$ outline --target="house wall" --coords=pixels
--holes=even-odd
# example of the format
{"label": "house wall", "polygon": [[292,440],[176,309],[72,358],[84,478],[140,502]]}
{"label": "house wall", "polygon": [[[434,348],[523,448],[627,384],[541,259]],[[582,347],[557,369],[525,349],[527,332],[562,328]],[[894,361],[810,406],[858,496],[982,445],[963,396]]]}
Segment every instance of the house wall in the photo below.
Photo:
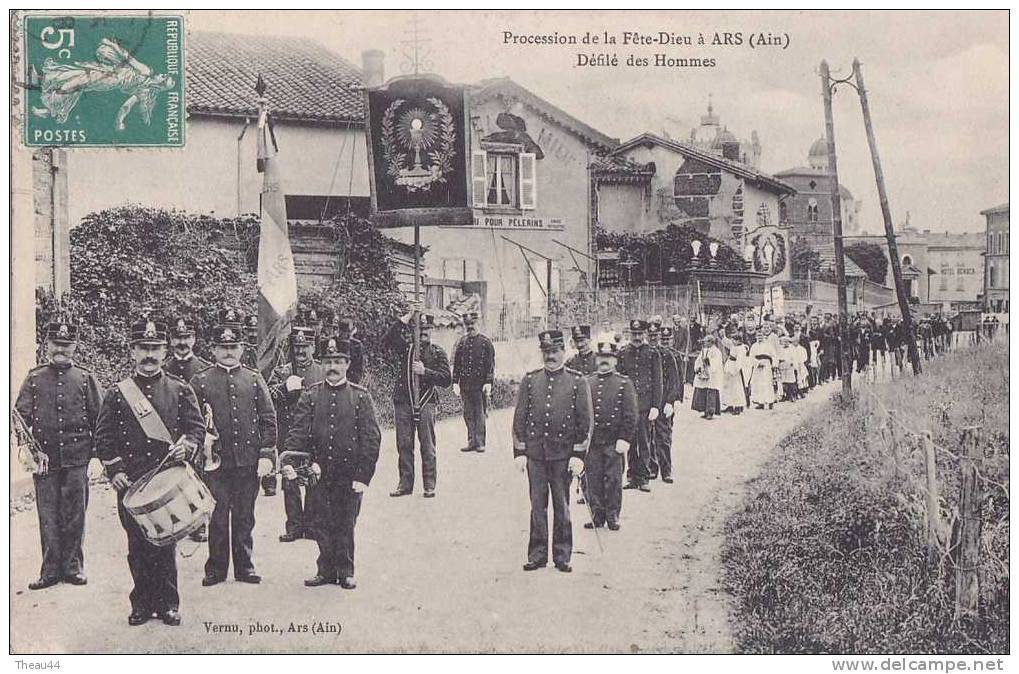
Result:
{"label": "house wall", "polygon": [[[239,142],[245,120],[193,117],[188,120],[187,147],[179,149],[135,148],[117,150],[77,148],[67,154],[68,194],[68,215],[72,228],[87,214],[106,208],[133,203],[226,217],[258,212],[262,177],[256,170],[256,128],[253,119]],[[298,125],[280,122],[275,125],[283,186],[286,194],[349,196],[367,197],[369,193],[365,136],[362,129]]]}
{"label": "house wall", "polygon": [[[779,224],[779,200],[775,194],[759,189],[736,176],[685,157],[676,151],[658,145],[634,147],[621,154],[626,158],[637,163],[655,162],[656,172],[652,179],[650,202],[637,215],[625,216],[623,209],[634,205],[636,187],[626,189],[608,185],[607,193],[599,189],[599,219],[607,227],[623,230],[630,226],[630,231],[645,232],[660,229],[671,223],[690,225],[711,236],[732,244],[735,224],[751,229],[757,226],[757,214],[762,205],[768,209],[771,224]],[[733,208],[733,197],[741,186],[743,197],[743,220]],[[681,197],[677,204],[676,195],[677,172],[682,168],[682,174],[679,178]],[[607,213],[601,207],[607,199],[611,205]],[[624,197],[620,192],[630,192]]]}
{"label": "house wall", "polygon": [[[581,272],[593,283],[593,263],[581,255],[574,256],[554,239],[588,254],[590,237],[588,173],[589,151],[584,140],[529,106],[495,98],[472,105],[472,149],[481,152],[481,138],[499,130],[494,123],[500,112],[511,112],[524,120],[528,134],[542,149],[545,157],[535,162],[536,200],[534,209],[512,210],[493,208],[475,208],[473,226],[420,228],[421,244],[427,249],[424,272],[427,277],[486,282],[486,297],[482,299],[489,315],[482,319],[486,329],[502,334],[528,331],[544,321],[546,299],[541,290],[546,284],[546,262],[541,256],[523,252],[504,236],[553,260],[553,294],[585,287]],[[407,227],[387,231],[388,235],[408,243],[413,242],[413,231]],[[525,255],[536,277],[529,270]]]}
{"label": "house wall", "polygon": [[983,291],[983,249],[978,247],[964,247],[960,246],[942,247],[931,246],[928,251],[929,266],[938,273],[932,276],[929,298],[930,302],[940,302],[947,306],[952,302],[965,301],[976,301]]}

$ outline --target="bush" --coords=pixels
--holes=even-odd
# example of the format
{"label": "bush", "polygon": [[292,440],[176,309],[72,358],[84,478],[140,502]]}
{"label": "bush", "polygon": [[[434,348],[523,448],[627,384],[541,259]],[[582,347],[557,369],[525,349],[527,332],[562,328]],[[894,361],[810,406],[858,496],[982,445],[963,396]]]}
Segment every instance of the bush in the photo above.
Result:
{"label": "bush", "polygon": [[[741,651],[757,653],[1008,653],[1008,380],[1006,351],[1001,345],[953,353],[939,361],[926,363],[927,372],[920,377],[908,377],[871,389],[881,402],[864,392],[833,404],[785,438],[759,477],[750,484],[746,506],[727,522],[723,556],[725,587],[736,597],[736,634]],[[981,424],[985,459],[980,471],[987,480],[988,497],[983,508],[980,615],[974,622],[953,623],[952,574],[945,556],[928,559],[925,526],[923,453],[914,438],[898,432],[893,443],[884,407],[893,407],[900,422],[913,429],[931,430],[935,444],[956,450],[963,426]],[[937,452],[942,512],[949,521],[958,511],[958,465],[950,455]]]}
{"label": "bush", "polygon": [[[204,331],[215,324],[219,309],[230,306],[249,313],[257,310],[256,269],[259,221],[252,215],[226,219],[130,205],[87,215],[71,232],[71,289],[58,307],[51,294],[37,291],[36,314],[37,336],[41,344],[45,326],[62,310],[81,322],[77,361],[94,372],[105,386],[110,386],[130,371],[129,328],[145,307],[167,320],[178,314],[193,316],[200,326],[195,351],[208,357],[209,351]],[[381,346],[381,338],[393,319],[408,308],[397,286],[389,258],[389,240],[368,220],[353,213],[338,216],[325,225],[341,244],[337,276],[329,286],[301,290],[300,302],[303,307],[353,316],[359,327],[359,337],[364,343],[368,383],[382,414],[392,417],[390,401],[397,360]],[[459,400],[444,400],[441,416],[460,413]],[[493,403],[505,397],[493,395]]]}

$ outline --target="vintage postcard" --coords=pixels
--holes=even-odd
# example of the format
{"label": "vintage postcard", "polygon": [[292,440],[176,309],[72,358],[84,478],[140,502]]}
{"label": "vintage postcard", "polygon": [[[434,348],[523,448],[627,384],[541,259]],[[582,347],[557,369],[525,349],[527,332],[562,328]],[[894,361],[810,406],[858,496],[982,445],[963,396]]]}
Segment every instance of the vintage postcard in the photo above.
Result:
{"label": "vintage postcard", "polygon": [[10,645],[19,668],[55,667],[69,654],[523,654],[824,654],[835,669],[1003,669],[1010,639],[1009,232],[1009,40],[1007,11],[206,11],[10,11],[11,64]]}

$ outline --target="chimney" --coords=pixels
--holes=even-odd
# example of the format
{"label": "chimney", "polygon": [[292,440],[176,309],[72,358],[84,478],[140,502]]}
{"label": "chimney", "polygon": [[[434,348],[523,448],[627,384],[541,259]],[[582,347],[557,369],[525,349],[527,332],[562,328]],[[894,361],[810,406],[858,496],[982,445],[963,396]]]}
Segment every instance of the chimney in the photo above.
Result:
{"label": "chimney", "polygon": [[727,141],[722,143],[722,155],[725,159],[737,162],[740,162],[740,142],[735,142]]}
{"label": "chimney", "polygon": [[381,87],[384,83],[384,52],[380,50],[366,50],[362,52],[363,86],[367,88]]}

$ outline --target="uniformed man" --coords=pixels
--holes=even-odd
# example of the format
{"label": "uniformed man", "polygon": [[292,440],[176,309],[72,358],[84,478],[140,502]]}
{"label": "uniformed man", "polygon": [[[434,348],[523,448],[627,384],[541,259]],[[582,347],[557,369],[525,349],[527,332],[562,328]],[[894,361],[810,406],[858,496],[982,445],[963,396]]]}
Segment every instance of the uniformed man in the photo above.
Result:
{"label": "uniformed man", "polygon": [[[129,625],[141,625],[156,616],[168,625],[180,625],[175,544],[155,546],[146,539],[141,529],[124,507],[123,495],[131,484],[156,467],[167,457],[169,462],[195,461],[205,430],[202,415],[193,389],[179,378],[164,372],[161,365],[166,356],[167,332],[165,324],[144,316],[130,328],[131,353],[136,372],[105,394],[97,422],[96,433],[97,452],[118,495],[118,513],[128,541],[128,564],[135,584],[130,596],[132,611],[128,619]],[[162,427],[153,432],[153,420],[161,422]]]}
{"label": "uniformed man", "polygon": [[[349,366],[349,344],[333,337],[321,340],[320,357],[326,372],[324,381],[310,386],[302,393],[294,414],[291,431],[286,441],[286,450],[310,453],[312,471],[320,477],[313,517],[314,533],[319,549],[316,575],[304,581],[307,587],[335,583],[346,589],[354,589],[354,530],[363,494],[373,477],[380,450],[381,435],[371,397],[364,388],[347,380],[346,373]],[[292,466],[283,469],[291,474]]]}
{"label": "uniformed man", "polygon": [[[289,339],[291,360],[275,369],[268,383],[277,416],[277,447],[283,452],[292,421],[292,415],[299,399],[305,388],[325,379],[325,369],[314,357],[316,345],[315,329],[309,325],[308,316],[303,313],[292,328]],[[311,512],[314,500],[314,486],[306,483],[303,499],[300,480],[283,477],[282,486],[286,517],[284,533],[279,536],[280,542],[289,542],[311,537]]]}
{"label": "uniformed man", "polygon": [[[448,358],[444,350],[430,341],[435,318],[427,313],[419,315],[419,334],[420,356],[414,350],[412,331],[413,312],[409,312],[391,325],[383,341],[400,357],[399,373],[393,392],[394,418],[398,455],[399,483],[390,496],[399,497],[413,493],[415,473],[414,438],[416,432],[421,455],[421,471],[425,498],[435,497],[437,473],[435,428],[434,427],[438,393],[437,388],[449,386],[452,380]],[[412,375],[418,376],[418,396],[416,404],[412,397]]]}
{"label": "uniformed man", "polygon": [[169,330],[170,355],[163,364],[164,371],[189,382],[196,373],[211,366],[211,363],[196,355],[193,350],[196,342],[196,326],[192,319],[184,316],[179,316],[170,323]]}
{"label": "uniformed man", "polygon": [[571,572],[572,532],[569,509],[569,486],[572,478],[582,474],[592,426],[592,410],[588,383],[582,374],[565,367],[564,337],[560,330],[547,330],[538,334],[545,367],[528,373],[520,383],[513,420],[513,439],[514,457],[519,469],[527,472],[531,509],[528,560],[523,567],[526,572],[545,567],[548,559],[548,499],[551,492],[553,508],[553,562],[560,572]]}
{"label": "uniformed man", "polygon": [[356,327],[352,318],[337,315],[332,322],[334,334],[339,340],[348,342],[350,346],[350,364],[347,374],[348,381],[357,384],[361,384],[364,376],[364,351],[362,342],[353,336],[357,333]]}
{"label": "uniformed man", "polygon": [[663,403],[663,371],[660,353],[644,341],[648,328],[648,322],[640,319],[632,319],[629,323],[630,343],[620,350],[618,370],[633,381],[638,397],[638,419],[634,436],[628,452],[628,481],[623,489],[638,489],[645,492],[651,491],[648,485],[653,438],[653,423],[659,417]]}
{"label": "uniformed man", "polygon": [[668,326],[662,326],[659,331],[659,349],[662,357],[663,369],[663,412],[654,422],[655,434],[655,454],[663,483],[672,484],[674,480],[672,476],[673,471],[671,447],[676,410],[682,400],[683,382],[673,345],[674,341],[674,329]]}
{"label": "uniformed man", "polygon": [[591,345],[591,327],[588,325],[578,325],[571,329],[572,340],[577,352],[566,362],[566,366],[585,375],[593,374],[596,370],[595,355]]}
{"label": "uniformed man", "polygon": [[[257,314],[243,315],[241,320],[243,327],[243,348],[241,365],[252,369],[258,369],[258,346],[259,342],[258,329],[258,319]],[[233,322],[221,318],[221,325],[231,324]]]}
{"label": "uniformed man", "polygon": [[244,345],[238,324],[217,325],[213,332],[213,349],[216,365],[198,373],[191,382],[202,410],[213,419],[218,436],[220,467],[207,474],[207,482],[216,504],[209,523],[209,554],[202,586],[212,586],[225,581],[232,553],[235,581],[259,584],[262,578],[256,574],[252,558],[253,543],[252,534],[255,523],[254,507],[259,487],[259,479],[272,472],[277,434],[276,414],[267,385],[260,373],[240,364]]}
{"label": "uniformed man", "polygon": [[[259,335],[257,314],[249,314],[242,317],[243,331],[243,349],[240,364],[245,367],[260,372],[258,357]],[[277,489],[277,481],[275,471],[260,477],[260,484],[265,496],[275,496]],[[221,325],[228,325],[230,321],[221,321]]]}
{"label": "uniformed man", "polygon": [[676,358],[681,380],[679,388],[680,395],[679,400],[683,401],[685,397],[685,385],[693,383],[693,361],[695,354],[689,340],[694,336],[689,324],[688,316],[676,314],[673,318],[674,352]]}
{"label": "uniformed man", "polygon": [[39,578],[28,585],[31,590],[43,589],[63,581],[73,585],[84,585],[88,581],[84,573],[82,544],[89,491],[89,478],[98,477],[102,470],[100,462],[95,458],[93,437],[103,394],[95,375],[73,363],[77,342],[77,327],[65,319],[48,324],[45,334],[47,363],[31,370],[19,391],[15,407],[27,426],[37,449],[47,456],[37,457],[38,471],[33,476],[42,550],[42,563]]}
{"label": "uniformed man", "polygon": [[597,349],[596,362],[596,373],[589,375],[587,379],[591,394],[593,413],[593,430],[585,464],[588,500],[592,514],[592,522],[585,524],[585,528],[594,528],[606,525],[612,530],[618,530],[622,499],[623,457],[629,449],[637,421],[638,409],[636,391],[631,380],[616,371],[618,348],[614,342],[600,342]]}
{"label": "uniformed man", "polygon": [[[184,316],[178,316],[172,320],[169,326],[169,333],[170,353],[163,365],[164,371],[179,377],[186,382],[190,382],[195,374],[211,366],[211,363],[196,355],[193,351],[196,339],[196,327],[192,320]],[[205,542],[207,538],[207,524],[203,525],[190,534],[189,538],[196,542]],[[204,480],[204,472],[196,466],[196,471]]]}
{"label": "uniformed man", "polygon": [[455,393],[462,398],[463,416],[467,431],[467,445],[460,450],[464,452],[484,452],[486,440],[487,397],[490,396],[494,379],[495,353],[494,346],[488,337],[480,333],[478,323],[479,317],[477,312],[468,312],[462,316],[466,332],[454,353],[452,379]]}

